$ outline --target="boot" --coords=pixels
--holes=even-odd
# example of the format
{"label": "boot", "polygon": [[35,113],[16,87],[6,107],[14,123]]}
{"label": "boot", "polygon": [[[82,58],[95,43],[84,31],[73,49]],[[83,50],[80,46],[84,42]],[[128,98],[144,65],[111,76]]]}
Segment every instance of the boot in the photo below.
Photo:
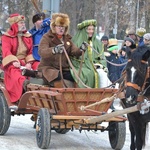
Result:
{"label": "boot", "polygon": [[36,128],[36,120],[33,127],[35,130]]}
{"label": "boot", "polygon": [[37,114],[33,114],[30,119],[33,121],[36,121],[37,119]]}

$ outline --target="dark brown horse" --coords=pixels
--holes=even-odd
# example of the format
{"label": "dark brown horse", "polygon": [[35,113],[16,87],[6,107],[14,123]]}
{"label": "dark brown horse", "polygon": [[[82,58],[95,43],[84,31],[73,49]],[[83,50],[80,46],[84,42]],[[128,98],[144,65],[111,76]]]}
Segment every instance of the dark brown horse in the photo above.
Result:
{"label": "dark brown horse", "polygon": [[[131,52],[129,49],[127,52],[128,57],[128,61],[127,65],[125,69],[126,73],[126,78],[124,82],[125,90],[124,88],[125,95],[125,99],[122,99],[122,101],[124,105],[124,107],[130,107],[135,105],[138,103],[139,95],[140,94],[142,98],[142,100],[148,100],[148,96],[150,99],[150,91],[149,84],[150,86],[149,69],[148,60],[150,56],[150,49],[147,47],[145,46],[137,48],[134,52]],[[130,149],[133,150],[137,149],[138,150],[142,150],[142,147],[144,147],[145,143],[146,128],[147,128],[148,123],[150,120],[150,111],[146,112],[148,113],[143,114],[142,115],[140,111],[136,111],[138,112],[134,112],[127,115],[128,117],[129,123],[129,127],[131,134],[131,142]]]}

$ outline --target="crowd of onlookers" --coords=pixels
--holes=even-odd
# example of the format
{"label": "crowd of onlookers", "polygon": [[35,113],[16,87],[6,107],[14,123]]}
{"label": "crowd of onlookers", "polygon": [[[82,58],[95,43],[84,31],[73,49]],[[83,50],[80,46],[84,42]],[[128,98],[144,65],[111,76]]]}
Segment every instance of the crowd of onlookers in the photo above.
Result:
{"label": "crowd of onlookers", "polygon": [[[118,64],[123,64],[128,61],[126,52],[128,48],[129,49],[132,51],[133,51],[138,47],[146,45],[149,47],[150,45],[150,33],[146,33],[146,30],[143,28],[138,28],[136,32],[133,29],[127,30],[127,32],[121,47],[122,48],[118,49],[118,44],[117,39],[109,39],[106,35],[102,36],[101,40],[104,45],[104,51],[110,53],[110,56],[106,57],[108,61]],[[108,71],[108,76],[112,83],[113,82],[114,82],[121,77],[121,74],[125,66],[125,65],[119,67],[111,64],[109,63],[107,63]],[[112,42],[113,40],[113,44]]]}

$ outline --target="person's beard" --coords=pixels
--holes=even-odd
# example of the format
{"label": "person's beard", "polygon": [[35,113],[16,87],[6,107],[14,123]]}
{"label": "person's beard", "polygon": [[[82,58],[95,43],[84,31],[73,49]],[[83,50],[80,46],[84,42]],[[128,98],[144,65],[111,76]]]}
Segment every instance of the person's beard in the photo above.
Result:
{"label": "person's beard", "polygon": [[22,27],[21,28],[20,26],[19,31],[25,32],[23,31],[26,31],[26,27],[24,26]]}

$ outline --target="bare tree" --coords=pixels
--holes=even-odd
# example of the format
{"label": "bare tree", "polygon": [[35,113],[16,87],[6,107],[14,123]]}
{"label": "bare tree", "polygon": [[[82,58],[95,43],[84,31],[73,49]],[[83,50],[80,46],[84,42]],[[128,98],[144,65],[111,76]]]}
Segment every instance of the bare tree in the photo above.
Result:
{"label": "bare tree", "polygon": [[79,23],[85,20],[89,19],[93,19],[95,15],[95,0],[81,0],[83,1],[76,0],[72,1],[68,0],[64,0],[61,4],[61,9],[60,11],[68,14],[71,20],[71,29],[73,29],[69,32],[73,35],[74,35],[76,30],[75,30],[78,23]]}
{"label": "bare tree", "polygon": [[[77,28],[77,24],[85,20],[90,19],[96,19],[97,21],[97,33],[99,34],[100,26],[104,30],[104,34],[110,37],[114,37],[113,33],[114,25],[116,22],[118,28],[117,29],[117,36],[118,40],[123,38],[125,34],[125,30],[128,28],[133,28],[135,31],[138,25],[138,27],[143,27],[147,29],[147,32],[150,32],[150,0],[112,0],[60,0],[60,12],[66,13],[69,15],[71,22],[70,31],[71,35],[75,35]],[[26,25],[29,30],[33,25],[32,22],[32,16],[37,12],[33,5],[32,6],[31,0],[26,0],[22,1],[18,0],[2,0],[0,3],[0,27],[5,29],[6,30],[8,26],[5,22],[9,15],[10,14],[15,13],[19,13],[25,16],[26,18]],[[42,2],[45,0],[36,0],[36,3],[38,7],[42,10]]]}

